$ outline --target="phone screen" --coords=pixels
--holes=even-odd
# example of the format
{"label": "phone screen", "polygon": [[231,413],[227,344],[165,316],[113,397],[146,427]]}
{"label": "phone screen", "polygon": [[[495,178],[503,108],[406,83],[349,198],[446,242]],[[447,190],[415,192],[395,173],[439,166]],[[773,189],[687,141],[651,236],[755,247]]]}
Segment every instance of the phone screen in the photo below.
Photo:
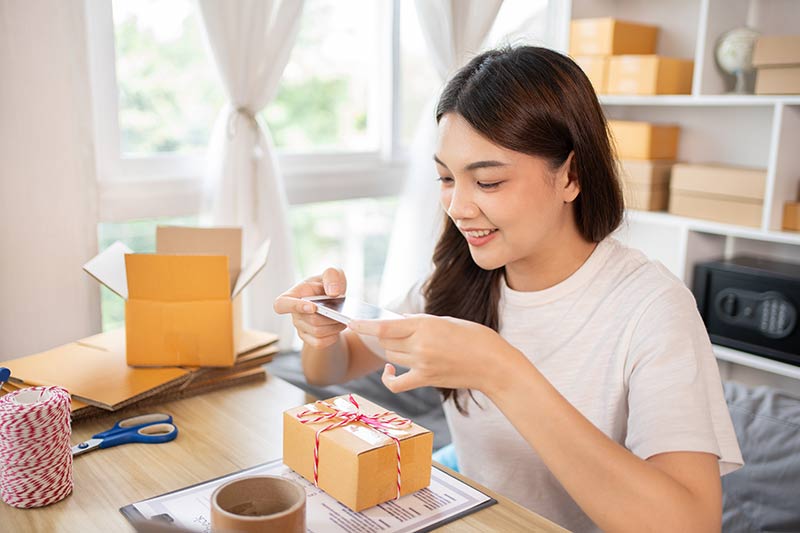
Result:
{"label": "phone screen", "polygon": [[381,308],[352,298],[340,297],[335,298],[315,299],[311,300],[317,305],[328,309],[348,319],[394,319],[401,318],[403,316]]}

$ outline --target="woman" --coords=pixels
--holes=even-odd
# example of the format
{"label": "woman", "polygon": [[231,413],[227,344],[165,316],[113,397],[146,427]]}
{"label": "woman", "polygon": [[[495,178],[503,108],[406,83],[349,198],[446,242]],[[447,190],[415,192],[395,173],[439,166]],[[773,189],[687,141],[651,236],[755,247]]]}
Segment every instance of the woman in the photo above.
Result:
{"label": "woman", "polygon": [[[294,287],[275,301],[276,312],[291,314],[304,345],[302,359],[307,380],[318,384],[341,383],[384,366],[382,380],[394,393],[426,385],[439,387],[462,472],[573,531],[718,531],[721,526],[721,475],[742,465],[711,346],[690,291],[664,268],[609,237],[622,220],[623,206],[604,116],[588,79],[569,58],[544,48],[522,47],[486,52],[473,59],[447,83],[438,106],[439,141],[434,157],[441,184],[441,203],[448,219],[435,251],[433,274],[393,308],[408,316],[394,321],[358,321],[345,327],[315,314],[313,305],[298,298],[315,294],[342,295],[347,287],[344,273],[333,269]],[[398,376],[394,364],[411,369]]]}

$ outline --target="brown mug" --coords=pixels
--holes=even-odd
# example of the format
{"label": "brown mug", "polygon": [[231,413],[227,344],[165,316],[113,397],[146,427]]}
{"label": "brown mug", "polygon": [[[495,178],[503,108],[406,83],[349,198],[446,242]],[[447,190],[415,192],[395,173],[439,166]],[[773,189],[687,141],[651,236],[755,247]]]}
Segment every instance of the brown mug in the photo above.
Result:
{"label": "brown mug", "polygon": [[272,533],[306,533],[306,490],[298,483],[279,476],[262,475],[237,478],[222,485],[215,490],[211,498],[211,521],[212,531],[216,533],[251,533],[255,532]]}

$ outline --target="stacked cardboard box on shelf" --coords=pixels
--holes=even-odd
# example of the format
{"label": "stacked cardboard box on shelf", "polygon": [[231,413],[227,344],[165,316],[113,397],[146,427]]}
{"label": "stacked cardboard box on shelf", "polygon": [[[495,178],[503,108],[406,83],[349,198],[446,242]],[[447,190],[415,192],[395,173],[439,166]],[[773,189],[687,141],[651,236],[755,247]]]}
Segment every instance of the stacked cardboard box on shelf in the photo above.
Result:
{"label": "stacked cardboard box on shelf", "polygon": [[691,94],[693,61],[656,55],[656,45],[659,29],[655,26],[618,20],[613,18],[593,18],[572,20],[570,31],[570,54],[588,76],[598,94],[651,95],[664,94]]}
{"label": "stacked cardboard box on shelf", "polygon": [[616,150],[625,204],[627,208],[651,211],[661,211],[667,209],[671,168],[677,156],[680,128],[675,125],[656,124],[644,122],[609,120],[609,126]]}
{"label": "stacked cardboard box on shelf", "polygon": [[800,94],[800,35],[789,35],[785,36],[764,36],[759,38],[754,48],[752,62],[757,69],[755,89],[755,94]]}
{"label": "stacked cardboard box on shelf", "polygon": [[761,226],[766,179],[766,170],[720,165],[675,164],[672,171],[669,212],[678,215],[725,223],[755,227]]}

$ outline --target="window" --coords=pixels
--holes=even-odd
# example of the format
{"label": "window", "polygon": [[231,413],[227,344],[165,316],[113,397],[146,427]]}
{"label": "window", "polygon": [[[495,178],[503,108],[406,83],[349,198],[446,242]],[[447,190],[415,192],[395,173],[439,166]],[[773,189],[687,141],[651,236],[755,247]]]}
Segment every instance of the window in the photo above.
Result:
{"label": "window", "polygon": [[[431,101],[442,84],[430,64],[412,0],[306,0],[296,43],[274,100],[260,115],[270,128],[286,182],[299,276],[312,276],[328,266],[340,266],[348,273],[349,292],[376,302],[398,192],[404,175],[404,153],[427,102]],[[225,95],[204,40],[200,12],[193,0],[114,0],[110,2],[86,2],[99,176],[100,249],[119,239],[138,251],[153,251],[156,224],[197,224],[201,205],[205,151]],[[501,35],[520,20],[541,32],[544,1],[506,0],[498,20]],[[122,324],[124,306],[119,298],[104,290],[103,301],[104,329]]]}
{"label": "window", "polygon": [[201,153],[205,151],[216,116],[224,102],[224,95],[216,73],[203,46],[203,34],[198,13],[190,0],[173,0],[166,3],[153,0],[114,0],[113,11],[119,110],[120,150],[123,156],[141,156],[170,153]]}

